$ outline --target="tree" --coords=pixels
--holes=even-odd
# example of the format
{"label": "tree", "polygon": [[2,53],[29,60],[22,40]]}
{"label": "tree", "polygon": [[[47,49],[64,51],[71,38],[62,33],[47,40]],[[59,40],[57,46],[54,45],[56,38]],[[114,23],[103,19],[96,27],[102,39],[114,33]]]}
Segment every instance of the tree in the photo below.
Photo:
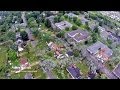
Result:
{"label": "tree", "polygon": [[14,50],[10,49],[9,48],[8,55],[9,59],[12,61],[14,61],[18,60],[17,55],[17,54]]}
{"label": "tree", "polygon": [[63,31],[59,32],[56,36],[60,38],[64,38],[65,34],[65,33],[66,32]]}
{"label": "tree", "polygon": [[8,38],[14,41],[15,41],[16,37],[15,34],[16,36],[15,32],[9,31],[7,34]]}
{"label": "tree", "polygon": [[99,36],[100,34],[100,30],[99,32],[97,25],[94,29],[94,32],[98,34]]}
{"label": "tree", "polygon": [[91,36],[92,36],[92,42],[95,43],[96,42],[98,38],[96,33],[94,31]]}
{"label": "tree", "polygon": [[73,22],[76,22],[77,21],[77,17],[73,17]]}
{"label": "tree", "polygon": [[64,16],[67,20],[68,16],[68,15],[64,15]]}
{"label": "tree", "polygon": [[74,30],[78,29],[78,27],[74,25],[72,26],[72,30]]}
{"label": "tree", "polygon": [[88,43],[88,41],[85,41],[84,44],[87,45]]}
{"label": "tree", "polygon": [[68,27],[66,27],[65,30],[68,31],[71,29]]}
{"label": "tree", "polygon": [[75,49],[74,51],[73,49],[73,55],[76,57],[78,57],[80,53],[79,50]]}
{"label": "tree", "polygon": [[34,17],[30,17],[28,20],[28,24],[36,19]]}
{"label": "tree", "polygon": [[54,18],[54,22],[57,23],[58,21],[58,16],[55,16]]}
{"label": "tree", "polygon": [[47,54],[48,56],[53,57],[54,55],[55,54],[51,51],[50,50]]}
{"label": "tree", "polygon": [[52,27],[51,26],[51,23],[48,18],[47,20],[46,18],[45,22],[45,26],[48,28]]}
{"label": "tree", "polygon": [[82,24],[79,18],[75,23],[79,26]]}
{"label": "tree", "polygon": [[62,15],[59,20],[59,21],[63,21],[64,19],[64,17]]}
{"label": "tree", "polygon": [[45,42],[53,41],[54,40],[53,36],[52,36],[48,33],[43,33],[42,36],[42,40]]}
{"label": "tree", "polygon": [[20,34],[22,38],[22,40],[27,41],[28,39],[29,41],[28,36],[27,32],[23,31],[21,32],[20,33]]}
{"label": "tree", "polygon": [[78,12],[80,11],[74,11],[73,13],[77,15],[81,14]]}
{"label": "tree", "polygon": [[32,31],[33,35],[36,37],[38,37],[39,33],[38,29],[34,28]]}
{"label": "tree", "polygon": [[30,27],[30,28],[37,27],[38,27],[38,25],[34,17],[32,17],[28,19],[28,23]]}
{"label": "tree", "polygon": [[65,13],[65,11],[59,11],[59,14],[60,12],[63,16]]}

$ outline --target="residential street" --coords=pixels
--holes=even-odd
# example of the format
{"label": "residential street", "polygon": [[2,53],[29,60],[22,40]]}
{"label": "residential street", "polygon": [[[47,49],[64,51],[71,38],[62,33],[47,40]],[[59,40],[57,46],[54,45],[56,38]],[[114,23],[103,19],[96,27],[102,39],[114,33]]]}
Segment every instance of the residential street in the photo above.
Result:
{"label": "residential street", "polygon": [[[26,28],[26,32],[28,33],[28,37],[30,38],[34,38],[33,37],[31,30],[28,28]],[[23,24],[24,22],[26,26],[27,24],[27,22],[25,16],[25,12],[22,12],[22,16],[21,16],[23,20]],[[31,44],[34,48],[36,45],[37,41],[31,41]]]}
{"label": "residential street", "polygon": [[100,68],[101,71],[106,74],[109,79],[117,79],[117,77],[112,74],[113,73],[109,71],[102,63],[98,62],[98,60],[87,52],[87,58],[88,60],[92,60],[95,65],[99,68]]}

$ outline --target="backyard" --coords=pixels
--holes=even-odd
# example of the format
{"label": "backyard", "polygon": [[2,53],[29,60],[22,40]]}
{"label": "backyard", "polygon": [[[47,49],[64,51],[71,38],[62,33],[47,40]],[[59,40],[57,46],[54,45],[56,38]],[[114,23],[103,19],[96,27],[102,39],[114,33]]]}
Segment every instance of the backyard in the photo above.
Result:
{"label": "backyard", "polygon": [[34,65],[36,66],[31,67],[31,69],[27,69],[22,71],[19,73],[15,73],[10,77],[13,79],[24,79],[25,74],[29,72],[32,73],[33,77],[37,79],[45,79],[46,77],[45,73],[43,71],[40,67],[39,65]]}

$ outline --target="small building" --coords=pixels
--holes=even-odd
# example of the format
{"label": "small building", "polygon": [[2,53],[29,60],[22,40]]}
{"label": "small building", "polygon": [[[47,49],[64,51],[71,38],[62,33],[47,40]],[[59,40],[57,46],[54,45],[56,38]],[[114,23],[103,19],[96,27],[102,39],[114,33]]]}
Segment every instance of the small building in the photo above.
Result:
{"label": "small building", "polygon": [[103,64],[104,61],[108,61],[111,56],[112,56],[113,52],[113,51],[104,44],[99,41],[94,44],[88,47],[87,50],[89,53],[90,54],[95,57],[97,58],[97,60],[101,61]]}
{"label": "small building", "polygon": [[74,65],[69,65],[71,66],[67,67],[67,71],[69,72],[73,79],[81,79],[80,69]]}
{"label": "small building", "polygon": [[68,51],[66,52],[67,58],[69,56],[73,56],[73,52],[72,51]]}
{"label": "small building", "polygon": [[25,74],[24,79],[33,79],[33,77],[31,73],[26,73],[26,76]]}
{"label": "small building", "polygon": [[71,28],[72,26],[72,24],[66,21],[62,21],[58,23],[55,23],[55,25],[58,31],[59,30],[62,31],[60,30],[65,30],[67,28]]}
{"label": "small building", "polygon": [[67,33],[67,38],[69,42],[74,42],[74,41],[78,43],[82,41],[84,41],[88,39],[89,35],[89,34],[86,30],[82,30],[78,29],[77,30],[71,31]]}

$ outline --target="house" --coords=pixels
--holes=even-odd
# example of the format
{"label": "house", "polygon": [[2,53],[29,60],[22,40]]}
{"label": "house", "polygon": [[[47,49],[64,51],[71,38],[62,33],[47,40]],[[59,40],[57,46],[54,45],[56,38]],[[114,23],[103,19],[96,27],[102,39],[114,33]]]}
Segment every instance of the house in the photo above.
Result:
{"label": "house", "polygon": [[29,63],[27,59],[28,58],[22,57],[20,59],[20,64],[21,70],[26,69],[24,68],[29,67]]}
{"label": "house", "polygon": [[73,42],[74,42],[74,41],[78,43],[82,41],[87,40],[88,36],[89,38],[89,34],[86,30],[82,30],[78,29],[77,30],[71,31],[67,33],[67,37],[68,41]]}
{"label": "house", "polygon": [[88,22],[90,21],[83,16],[79,16],[78,18],[79,18],[83,25],[87,24],[85,23]]}
{"label": "house", "polygon": [[26,79],[33,79],[33,77],[31,73],[25,73],[27,74],[23,77]]}
{"label": "house", "polygon": [[60,46],[52,42],[48,43],[47,43],[50,49],[50,50],[54,51],[55,57],[60,58],[64,58],[62,52],[61,53],[63,46]]}
{"label": "house", "polygon": [[78,15],[76,15],[73,13],[69,13],[67,14],[66,14],[69,18],[78,17]]}
{"label": "house", "polygon": [[109,39],[110,40],[113,42],[118,42],[119,41],[119,37],[115,35],[112,31],[100,26],[98,28],[100,32],[100,36],[105,40]]}
{"label": "house", "polygon": [[60,31],[66,29],[67,27],[70,28],[72,27],[72,24],[66,21],[62,21],[58,23],[55,23],[55,25],[58,31],[59,29]]}
{"label": "house", "polygon": [[47,18],[50,22],[51,26],[53,30],[56,30],[56,27],[54,21],[54,17],[56,16],[51,15],[53,16],[46,17],[46,20]]}
{"label": "house", "polygon": [[104,61],[108,61],[111,56],[112,56],[113,52],[113,51],[104,44],[99,41],[94,44],[88,47],[87,50],[89,53],[90,54],[96,58],[97,60],[102,62],[103,64]]}
{"label": "house", "polygon": [[114,75],[120,79],[120,63],[119,63],[112,72]]}
{"label": "house", "polygon": [[74,65],[70,65],[69,68],[68,66],[66,70],[69,72],[73,79],[81,79],[80,69]]}
{"label": "house", "polygon": [[110,34],[110,33],[105,30],[105,28],[104,28],[100,26],[99,25],[98,29],[100,33],[101,38],[105,39],[103,40],[107,40],[107,39]]}

